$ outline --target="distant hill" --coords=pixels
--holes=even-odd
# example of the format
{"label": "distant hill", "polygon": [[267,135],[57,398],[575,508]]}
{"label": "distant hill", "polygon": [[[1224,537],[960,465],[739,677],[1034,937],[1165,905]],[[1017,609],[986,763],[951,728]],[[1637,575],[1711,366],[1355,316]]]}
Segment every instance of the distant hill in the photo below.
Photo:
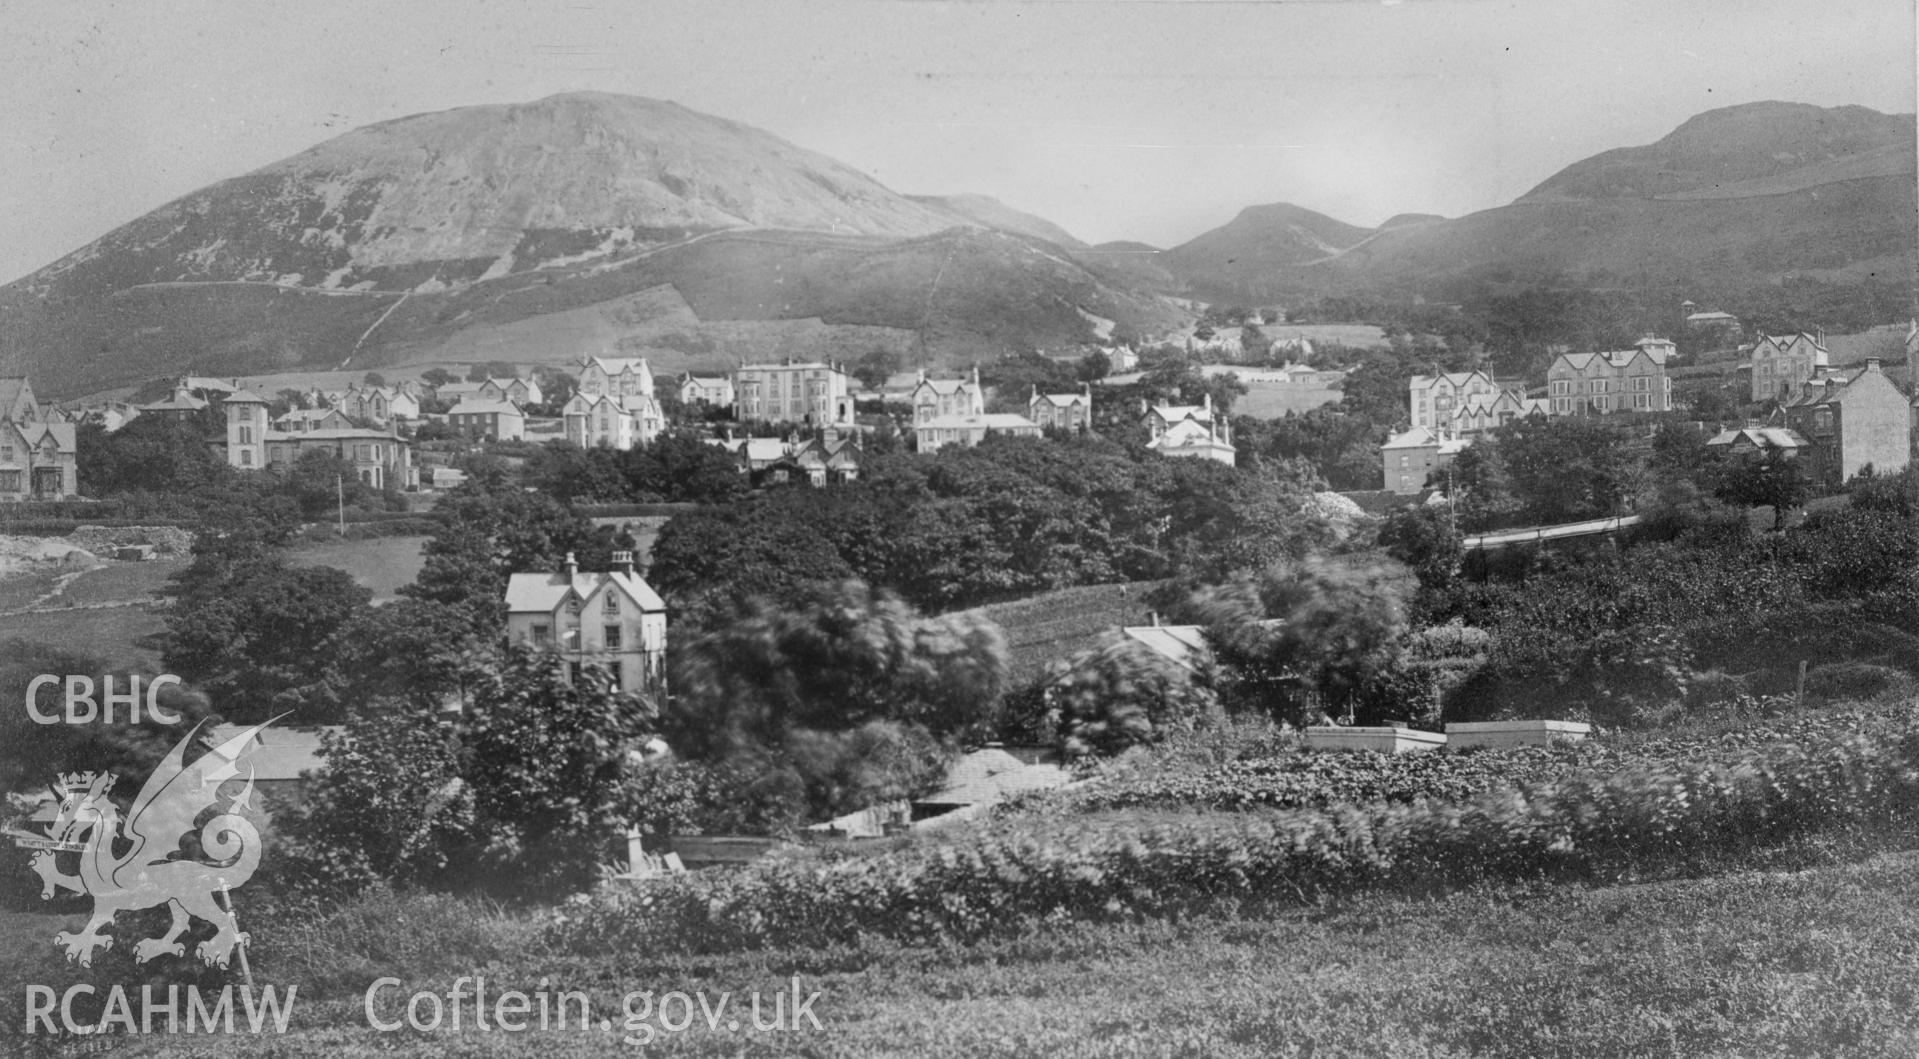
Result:
{"label": "distant hill", "polygon": [[[54,395],[188,370],[224,374],[396,363],[461,332],[479,348],[495,337],[480,331],[664,285],[678,288],[701,321],[751,319],[925,329],[921,349],[973,359],[1000,349],[1074,340],[1086,331],[1085,314],[1161,327],[1173,310],[1115,274],[1097,274],[1062,254],[1082,244],[1055,226],[981,196],[909,199],[843,164],[750,127],[658,100],[580,92],[522,104],[467,107],[368,125],[254,172],[202,188],[0,290],[0,371],[31,373],[38,389]],[[577,337],[596,353],[630,338],[610,312]]]}
{"label": "distant hill", "polygon": [[1166,269],[1198,290],[1222,300],[1231,300],[1239,293],[1241,281],[1259,279],[1333,256],[1353,246],[1370,235],[1370,231],[1291,204],[1281,203],[1244,208],[1230,223],[1207,232],[1159,256]]}
{"label": "distant hill", "polygon": [[1259,301],[1358,291],[1404,296],[1417,293],[1457,296],[1477,288],[1544,283],[1620,286],[1687,283],[1732,288],[1759,286],[1795,274],[1842,282],[1876,280],[1910,286],[1919,263],[1914,115],[1885,115],[1865,108],[1763,102],[1725,108],[1697,115],[1654,144],[1608,151],[1568,166],[1511,204],[1456,219],[1397,216],[1373,232],[1285,221],[1320,216],[1294,207],[1262,207],[1279,222],[1261,224],[1248,216],[1169,252],[1165,261],[1202,298]]}
{"label": "distant hill", "polygon": [[1014,209],[989,196],[973,194],[946,196],[907,196],[911,201],[949,216],[954,224],[967,224],[1024,235],[1048,241],[1067,248],[1083,248],[1085,244],[1057,225],[1038,216]]}

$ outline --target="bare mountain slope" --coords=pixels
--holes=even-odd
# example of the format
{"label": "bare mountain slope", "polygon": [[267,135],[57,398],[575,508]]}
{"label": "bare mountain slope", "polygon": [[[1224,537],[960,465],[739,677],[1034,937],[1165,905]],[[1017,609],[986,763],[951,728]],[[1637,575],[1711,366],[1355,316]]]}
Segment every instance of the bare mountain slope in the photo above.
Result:
{"label": "bare mountain slope", "polygon": [[[945,333],[1014,346],[1066,335],[1081,317],[1062,289],[1092,301],[1084,309],[1110,319],[1156,318],[1165,308],[1034,243],[1006,252],[979,235],[932,245],[914,243],[960,225],[1014,230],[1074,247],[1079,242],[1049,223],[977,195],[915,201],[834,160],[750,127],[652,99],[587,93],[412,116],[357,129],[275,164],[189,194],[0,290],[0,370],[29,373],[50,393],[186,370],[226,373],[379,362],[482,306],[496,319],[537,316],[547,287],[565,287],[569,309],[588,291],[613,299],[661,283],[682,287],[699,310],[771,318],[839,315],[844,323],[892,326],[920,315]],[[784,290],[767,290],[732,243],[744,295],[698,296],[730,280],[707,272],[721,253],[666,254],[735,232],[780,231],[787,247],[815,236],[815,250],[846,239],[869,255],[888,242],[906,240],[890,265],[841,298],[829,286],[849,280],[820,252],[789,261]],[[940,305],[964,316],[970,306],[1018,307],[999,319],[954,319]],[[983,286],[979,299],[963,297],[966,282]]]}

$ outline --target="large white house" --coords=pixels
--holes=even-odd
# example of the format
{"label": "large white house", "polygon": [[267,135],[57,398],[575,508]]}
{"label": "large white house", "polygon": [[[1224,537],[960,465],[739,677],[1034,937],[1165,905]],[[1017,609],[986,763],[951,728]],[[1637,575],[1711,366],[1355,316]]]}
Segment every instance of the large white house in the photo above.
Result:
{"label": "large white house", "polygon": [[627,450],[650,442],[665,430],[665,418],[657,400],[649,394],[615,395],[606,393],[588,394],[583,391],[574,393],[563,408],[564,433],[568,441],[582,448],[607,447],[619,450]]}
{"label": "large white house", "polygon": [[1215,414],[1210,394],[1205,395],[1201,405],[1189,406],[1168,405],[1163,400],[1146,411],[1146,420],[1150,435],[1148,447],[1167,456],[1210,459],[1231,466],[1236,465],[1236,449],[1231,440],[1230,423]]}
{"label": "large white house", "polygon": [[622,691],[658,694],[663,691],[666,636],[666,607],[660,596],[634,571],[632,552],[614,552],[614,571],[581,573],[571,552],[558,572],[518,572],[511,574],[506,591],[508,641],[556,653],[566,661],[570,676],[584,667],[596,667],[609,674]]}

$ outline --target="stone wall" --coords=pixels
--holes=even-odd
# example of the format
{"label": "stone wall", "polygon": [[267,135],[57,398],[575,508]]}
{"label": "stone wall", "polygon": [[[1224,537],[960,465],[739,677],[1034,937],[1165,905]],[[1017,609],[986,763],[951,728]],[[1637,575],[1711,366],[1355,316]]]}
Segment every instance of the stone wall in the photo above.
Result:
{"label": "stone wall", "polygon": [[111,555],[115,547],[137,545],[152,545],[157,556],[167,558],[184,558],[189,554],[194,538],[190,531],[175,526],[140,526],[110,527],[94,525],[82,525],[73,530],[65,539],[66,543],[100,555]]}

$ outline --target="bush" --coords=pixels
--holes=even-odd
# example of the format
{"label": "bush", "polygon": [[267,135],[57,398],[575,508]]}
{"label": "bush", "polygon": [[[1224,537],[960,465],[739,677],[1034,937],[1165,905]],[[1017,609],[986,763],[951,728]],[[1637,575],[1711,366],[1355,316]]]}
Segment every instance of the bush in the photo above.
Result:
{"label": "bush", "polygon": [[1909,690],[1913,681],[1906,673],[1888,666],[1857,662],[1846,662],[1818,666],[1808,671],[1805,686],[1807,696],[1816,701],[1857,700],[1871,699],[1891,689]]}
{"label": "bush", "polygon": [[1485,879],[1550,877],[1678,867],[1815,833],[1913,821],[1919,804],[1919,728],[1890,739],[1845,738],[1814,748],[1783,746],[1723,761],[1633,768],[1605,777],[1578,775],[1541,785],[1493,792],[1463,804],[1323,808],[1159,817],[1146,814],[1007,820],[873,857],[836,859],[774,858],[743,870],[609,888],[573,903],[548,940],[571,951],[648,952],[820,945],[877,936],[912,941],[964,940],[1029,930],[1039,921],[1174,916],[1211,908],[1314,900],[1318,894],[1374,887],[1428,888]]}

